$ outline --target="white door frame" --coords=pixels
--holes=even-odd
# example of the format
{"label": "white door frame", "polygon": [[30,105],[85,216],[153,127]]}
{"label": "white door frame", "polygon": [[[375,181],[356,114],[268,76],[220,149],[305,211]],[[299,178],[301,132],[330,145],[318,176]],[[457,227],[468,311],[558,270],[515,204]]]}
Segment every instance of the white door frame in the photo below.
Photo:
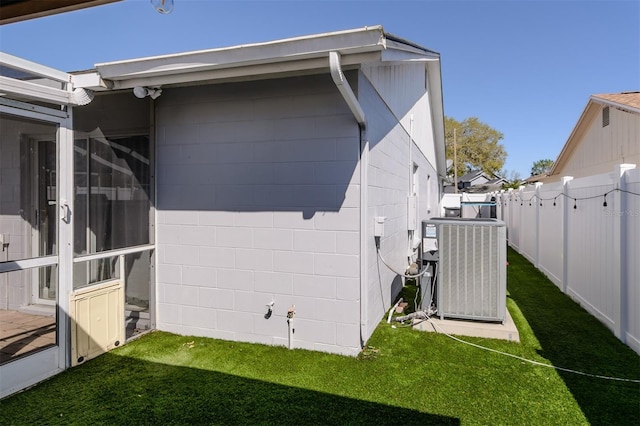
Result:
{"label": "white door frame", "polygon": [[[31,184],[30,205],[31,211],[28,213],[33,215],[32,220],[38,225],[32,231],[31,240],[31,257],[43,257],[40,251],[43,235],[41,227],[40,229],[41,221],[39,206],[39,199],[42,195],[39,183],[41,177],[39,168],[40,158],[40,144],[50,142],[51,138],[34,135],[34,137],[29,136],[29,143],[33,153],[29,159],[31,167],[31,176],[29,177]],[[41,271],[33,269],[31,289],[31,303],[40,305],[55,306],[56,300],[41,298],[40,293]],[[56,166],[57,168],[58,148],[57,140],[54,140],[56,151]],[[58,197],[57,188],[57,178],[58,170],[56,170],[56,197]],[[58,217],[56,208],[56,216],[52,219],[57,223]],[[55,252],[57,253],[57,239],[55,242],[56,248]],[[58,199],[56,198],[56,207],[58,204]],[[58,278],[56,275],[56,284]],[[37,213],[34,209],[38,209]]]}
{"label": "white door frame", "polygon": [[39,267],[57,265],[58,281],[57,304],[57,345],[0,366],[0,398],[25,388],[56,374],[70,366],[69,347],[69,296],[72,290],[73,250],[73,215],[71,210],[73,197],[73,147],[72,106],[76,103],[74,99],[71,75],[0,52],[0,64],[59,83],[60,89],[7,77],[0,76],[0,92],[10,95],[15,95],[19,99],[30,99],[64,107],[59,109],[51,108],[16,100],[0,97],[0,113],[46,122],[57,126],[56,138],[57,156],[57,209],[56,217],[58,254],[54,255],[0,263],[0,273],[24,270]]}
{"label": "white door frame", "polygon": [[57,126],[57,200],[61,208],[56,213],[58,251],[57,255],[38,257],[0,264],[0,272],[7,272],[31,269],[39,267],[57,265],[58,281],[57,304],[57,345],[34,354],[0,366],[0,397],[4,396],[38,382],[67,368],[69,363],[68,324],[69,295],[71,291],[72,251],[73,231],[70,208],[65,200],[72,199],[72,179],[68,175],[72,173],[73,161],[72,121],[70,113],[64,118],[7,106],[0,104],[0,113],[47,122]]}

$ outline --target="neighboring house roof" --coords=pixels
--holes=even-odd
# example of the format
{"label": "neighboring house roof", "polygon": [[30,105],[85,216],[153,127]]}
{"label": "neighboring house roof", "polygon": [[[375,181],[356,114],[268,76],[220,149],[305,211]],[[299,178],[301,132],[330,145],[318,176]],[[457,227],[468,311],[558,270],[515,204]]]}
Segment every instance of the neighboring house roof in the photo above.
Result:
{"label": "neighboring house roof", "polygon": [[501,177],[497,177],[486,182],[486,184],[491,185],[500,185],[503,183],[507,183],[507,181],[506,179]]}
{"label": "neighboring house roof", "polygon": [[475,170],[477,171],[472,171],[458,178],[458,182],[468,182],[473,186],[475,181],[481,181],[480,184],[495,184],[505,182],[507,180],[501,177],[488,174],[481,170]]}
{"label": "neighboring house roof", "polygon": [[458,182],[472,182],[483,176],[488,180],[488,176],[486,176],[482,170],[475,170],[477,171],[473,171],[469,172],[462,176],[458,178]]}
{"label": "neighboring house roof", "polygon": [[525,183],[534,183],[538,182],[548,176],[547,172],[543,174],[532,175],[524,180]]}
{"label": "neighboring house roof", "polygon": [[481,184],[475,185],[463,189],[459,192],[472,193],[488,193],[500,191],[502,188],[502,183],[490,183],[486,182]]}
{"label": "neighboring house roof", "polygon": [[[461,192],[467,192],[482,193],[494,191],[499,191],[504,183],[508,183],[504,177],[490,175],[481,170],[476,170],[465,174],[457,179],[458,189]],[[454,184],[444,185],[444,193],[451,193],[455,192]]]}
{"label": "neighboring house roof", "polygon": [[640,114],[640,92],[624,92],[613,94],[599,94],[590,96],[590,97],[578,121],[550,171],[546,176],[551,176],[559,174],[563,169],[584,135],[588,130],[588,125],[596,116],[601,110],[602,106],[610,106],[634,114]]}
{"label": "neighboring house roof", "polygon": [[598,101],[617,107],[624,109],[631,109],[633,113],[633,111],[640,113],[640,92],[622,92],[624,93],[612,94],[596,94],[591,97],[594,101]]}

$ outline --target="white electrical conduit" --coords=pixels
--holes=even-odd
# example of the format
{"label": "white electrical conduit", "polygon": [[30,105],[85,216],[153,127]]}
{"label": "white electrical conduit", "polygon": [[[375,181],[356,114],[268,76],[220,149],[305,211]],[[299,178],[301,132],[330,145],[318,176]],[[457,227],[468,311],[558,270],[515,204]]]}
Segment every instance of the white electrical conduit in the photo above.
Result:
{"label": "white electrical conduit", "polygon": [[[556,366],[532,360],[512,354],[490,348],[463,340],[446,332],[443,328],[433,321],[427,313],[423,311],[419,311],[402,317],[394,317],[392,321],[402,322],[411,319],[420,319],[418,321],[403,327],[413,327],[418,324],[425,321],[431,323],[435,330],[460,343],[466,344],[474,347],[480,349],[506,356],[514,358],[524,362],[543,367],[551,368],[556,370],[580,375],[595,378],[607,380],[627,382],[636,383],[640,383],[640,380],[635,379],[623,378],[592,374],[584,372]],[[392,328],[396,328],[396,326],[392,326]]]}
{"label": "white electrical conduit", "polygon": [[403,300],[403,298],[400,298],[388,313],[387,322],[388,323],[392,322],[391,321],[391,318],[393,313],[399,305]]}
{"label": "white electrical conduit", "polygon": [[[415,184],[414,179],[414,168],[412,156],[413,134],[414,117],[412,113],[410,116],[409,135],[409,144],[408,148],[409,152],[408,154],[409,160],[409,167],[408,174],[409,172],[408,187],[408,197],[417,197],[417,194],[414,193],[414,188]],[[407,249],[409,263],[411,259],[413,251],[413,245],[414,233],[416,232],[417,222],[412,225],[414,229],[408,233],[408,251]],[[407,221],[411,217],[411,213],[407,212]],[[411,207],[407,202],[407,210]],[[408,223],[408,229],[412,224]],[[415,219],[417,220],[417,216]]]}
{"label": "white electrical conduit", "polygon": [[449,334],[427,316],[426,321],[430,322],[434,327],[439,329],[441,333],[454,340],[477,348],[496,353],[514,358],[534,365],[551,368],[560,371],[581,375],[594,378],[602,379],[635,383],[640,383],[640,380],[635,379],[621,378],[587,373],[566,368],[556,366],[532,360],[508,353],[489,348],[463,340]]}
{"label": "white electrical conduit", "polygon": [[377,251],[378,256],[385,266],[390,270],[396,274],[405,278],[418,278],[423,276],[427,272],[427,268],[423,267],[422,271],[417,274],[414,275],[402,273],[395,270],[394,269],[394,268],[387,264],[387,263],[382,256],[379,249]]}
{"label": "white electrical conduit", "polygon": [[414,116],[412,113],[410,116],[409,139],[409,196],[411,196],[413,192],[413,181],[412,183],[413,167],[412,151],[413,137]]}
{"label": "white electrical conduit", "polygon": [[288,335],[288,349],[293,349],[293,334],[295,331],[293,324],[295,312],[295,305],[292,305],[290,309],[289,309],[287,313]]}

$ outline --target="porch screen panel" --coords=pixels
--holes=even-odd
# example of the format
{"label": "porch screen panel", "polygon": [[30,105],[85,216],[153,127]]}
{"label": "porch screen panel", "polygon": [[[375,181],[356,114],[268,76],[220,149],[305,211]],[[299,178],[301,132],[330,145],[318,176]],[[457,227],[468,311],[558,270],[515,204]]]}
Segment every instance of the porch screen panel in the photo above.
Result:
{"label": "porch screen panel", "polygon": [[30,119],[17,117],[6,114],[0,114],[0,262],[28,259],[57,254],[57,213],[58,209],[57,180],[57,125]]}
{"label": "porch screen panel", "polygon": [[75,143],[75,219],[74,250],[75,254],[99,253],[103,251],[148,244],[152,241],[150,230],[151,190],[151,176],[150,143],[147,135],[136,135],[125,137],[103,137],[79,139]]}

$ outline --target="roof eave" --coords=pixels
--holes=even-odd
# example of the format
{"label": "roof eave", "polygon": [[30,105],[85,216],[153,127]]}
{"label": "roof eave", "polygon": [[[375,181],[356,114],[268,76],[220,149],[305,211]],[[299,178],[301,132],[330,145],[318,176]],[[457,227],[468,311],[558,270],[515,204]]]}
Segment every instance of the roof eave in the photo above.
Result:
{"label": "roof eave", "polygon": [[634,107],[634,106],[617,102],[607,99],[601,98],[596,95],[592,95],[590,98],[590,101],[604,105],[611,106],[623,110],[634,113],[640,114],[640,108]]}
{"label": "roof eave", "polygon": [[436,162],[436,169],[443,180],[446,176],[446,150],[445,139],[444,108],[441,69],[441,63],[438,57],[438,61],[430,61],[426,63],[428,83],[431,92],[429,97],[431,109],[433,128],[433,136],[435,148]]}
{"label": "roof eave", "polygon": [[116,2],[122,0],[50,0],[46,1],[42,0],[14,0],[3,4],[0,13],[0,25],[23,21],[86,8]]}
{"label": "roof eave", "polygon": [[251,66],[313,59],[328,56],[328,51],[337,51],[343,56],[371,52],[378,52],[384,49],[384,33],[381,26],[360,29],[293,38],[276,41],[189,52],[98,64],[94,66],[103,79],[118,81],[134,78],[165,76],[177,74],[185,74],[225,68]]}
{"label": "roof eave", "polygon": [[628,112],[640,114],[640,109],[636,108],[633,106],[620,103],[607,99],[602,98],[595,95],[591,95],[578,121],[574,127],[570,135],[557,158],[552,168],[547,176],[558,175],[562,167],[563,167],[578,143],[578,139],[586,129],[583,129],[583,123],[588,122],[591,117],[596,113],[595,109],[600,106],[611,106]]}
{"label": "roof eave", "polygon": [[[420,61],[426,62],[439,60],[439,54],[409,43],[404,43],[397,38],[388,39],[381,25],[351,30],[334,32],[267,42],[175,54],[96,64],[95,71],[102,81],[107,81],[110,88],[117,89],[125,89],[141,85],[152,86],[175,84],[185,84],[216,80],[246,78],[255,78],[292,73],[325,72],[329,66],[328,53],[332,51],[340,53],[344,67],[355,66],[365,63],[401,61],[406,62]],[[95,90],[105,90],[105,84],[100,87],[89,87]]]}

